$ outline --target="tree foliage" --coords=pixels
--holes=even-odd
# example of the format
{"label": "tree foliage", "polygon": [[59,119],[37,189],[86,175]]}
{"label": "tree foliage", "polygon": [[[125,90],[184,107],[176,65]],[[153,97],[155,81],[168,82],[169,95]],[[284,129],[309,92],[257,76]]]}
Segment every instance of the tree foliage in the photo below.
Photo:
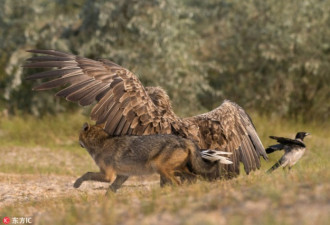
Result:
{"label": "tree foliage", "polygon": [[36,93],[31,91],[32,83],[22,80],[27,72],[20,67],[29,54],[24,51],[33,48],[48,48],[71,52],[91,58],[107,58],[129,69],[138,75],[144,85],[158,85],[164,87],[169,93],[177,113],[186,115],[217,107],[223,99],[230,99],[237,102],[245,108],[257,110],[262,113],[308,119],[328,119],[330,108],[329,74],[330,68],[330,5],[328,1],[295,0],[289,1],[279,0],[262,1],[216,0],[202,1],[190,0],[178,1],[172,0],[162,1],[158,0],[148,1],[120,0],[103,1],[83,0],[58,0],[54,1],[40,0],[1,0],[0,8],[0,109],[8,109],[12,112],[19,111],[32,113],[37,115],[73,109],[73,105],[53,97],[51,92]]}
{"label": "tree foliage", "polygon": [[201,96],[206,99],[214,99],[214,101],[208,100],[204,103],[214,106],[218,99],[232,96],[233,100],[250,107],[257,108],[262,112],[289,116],[294,117],[328,119],[330,109],[330,29],[330,17],[328,12],[330,5],[329,1],[301,1],[297,0],[289,1],[240,1],[229,1],[224,5],[218,5],[216,0],[210,14],[211,20],[217,22],[208,27],[204,34],[206,43],[202,60],[211,64],[207,69],[207,79],[212,87],[211,91]]}

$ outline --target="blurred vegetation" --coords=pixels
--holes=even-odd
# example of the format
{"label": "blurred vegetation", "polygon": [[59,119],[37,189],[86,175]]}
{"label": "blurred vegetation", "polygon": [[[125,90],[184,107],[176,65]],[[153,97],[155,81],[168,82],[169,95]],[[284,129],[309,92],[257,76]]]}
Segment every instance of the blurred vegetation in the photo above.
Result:
{"label": "blurred vegetation", "polygon": [[328,120],[330,110],[330,2],[321,0],[273,0],[265,1],[213,0],[203,1],[191,0],[175,1],[97,0],[53,0],[1,0],[0,8],[0,111],[7,110],[10,114],[25,113],[40,115],[78,109],[76,105],[54,98],[51,91],[39,93],[33,92],[30,88],[37,83],[24,81],[25,75],[33,73],[20,68],[26,58],[31,57],[24,50],[37,48],[62,50],[92,58],[107,58],[129,69],[139,76],[144,85],[159,85],[167,90],[179,115],[190,115],[216,107],[225,99],[231,99],[247,109],[257,111],[268,116],[272,115],[305,120]]}

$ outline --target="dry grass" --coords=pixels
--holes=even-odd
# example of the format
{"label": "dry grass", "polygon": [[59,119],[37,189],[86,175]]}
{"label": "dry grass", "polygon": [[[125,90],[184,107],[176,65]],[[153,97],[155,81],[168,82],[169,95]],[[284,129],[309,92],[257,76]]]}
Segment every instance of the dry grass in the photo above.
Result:
{"label": "dry grass", "polygon": [[[327,224],[330,220],[330,186],[329,149],[330,140],[326,128],[330,124],[302,124],[289,121],[262,117],[253,115],[254,120],[262,141],[266,145],[273,143],[268,135],[277,135],[291,137],[298,131],[307,131],[312,133],[312,137],[306,140],[308,150],[300,162],[288,173],[280,169],[269,175],[265,174],[266,170],[280,157],[281,153],[271,154],[269,162],[262,161],[262,169],[247,176],[243,174],[232,180],[211,182],[199,181],[195,184],[178,187],[167,187],[162,189],[158,186],[157,179],[153,176],[144,180],[133,179],[118,192],[105,198],[104,194],[106,185],[96,191],[87,184],[80,190],[68,189],[68,194],[64,193],[46,198],[28,198],[24,201],[14,201],[0,209],[0,216],[17,217],[33,216],[34,224],[300,224]],[[81,125],[86,119],[81,116],[71,116],[63,115],[55,118],[46,126],[49,120],[36,121],[32,118],[6,120],[0,122],[1,145],[0,150],[1,156],[0,161],[1,171],[9,174],[7,178],[0,179],[0,183],[16,186],[27,184],[26,189],[33,191],[33,182],[28,182],[27,178],[14,178],[8,173],[16,173],[21,176],[43,176],[39,180],[46,182],[48,177],[54,180],[61,174],[70,174],[68,178],[50,182],[50,188],[54,186],[65,187],[84,172],[97,169],[88,155],[76,143],[78,133]],[[34,129],[28,126],[37,127],[40,123],[45,124],[31,134]],[[52,191],[46,189],[40,195],[45,195]],[[31,175],[20,175],[27,173]],[[150,183],[145,181],[155,181]]]}

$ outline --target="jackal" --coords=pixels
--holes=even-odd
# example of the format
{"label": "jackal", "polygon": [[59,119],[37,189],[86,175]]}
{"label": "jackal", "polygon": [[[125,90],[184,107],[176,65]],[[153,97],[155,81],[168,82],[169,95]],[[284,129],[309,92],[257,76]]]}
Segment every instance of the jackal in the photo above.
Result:
{"label": "jackal", "polygon": [[[217,166],[214,161],[218,160],[222,163],[228,164],[233,163],[225,157],[213,155],[209,152],[201,153],[197,145],[190,140],[173,135],[157,135],[135,136],[123,136],[117,137],[109,136],[102,127],[97,125],[91,126],[85,123],[80,134],[79,139],[80,145],[87,150],[92,157],[99,168],[101,172],[88,172],[76,180],[73,187],[78,188],[84,181],[91,180],[110,183],[110,190],[115,192],[131,175],[145,175],[155,173],[159,173],[161,186],[168,184],[179,184],[184,180],[191,182],[195,180],[197,175],[205,176],[216,171]],[[210,161],[203,161],[202,154]],[[176,176],[180,176],[181,180],[180,182]]]}

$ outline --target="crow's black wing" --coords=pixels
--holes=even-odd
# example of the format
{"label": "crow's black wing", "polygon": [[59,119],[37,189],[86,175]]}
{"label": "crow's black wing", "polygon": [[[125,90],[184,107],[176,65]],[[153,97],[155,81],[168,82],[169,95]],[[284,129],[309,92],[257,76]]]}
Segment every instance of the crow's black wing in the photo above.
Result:
{"label": "crow's black wing", "polygon": [[303,147],[306,147],[304,143],[300,141],[293,139],[286,138],[282,137],[270,136],[270,138],[277,140],[277,142],[283,145],[295,145]]}
{"label": "crow's black wing", "polygon": [[275,144],[277,145],[272,145],[270,146],[265,149],[267,154],[269,154],[275,151],[281,150],[285,147],[281,144]]}

